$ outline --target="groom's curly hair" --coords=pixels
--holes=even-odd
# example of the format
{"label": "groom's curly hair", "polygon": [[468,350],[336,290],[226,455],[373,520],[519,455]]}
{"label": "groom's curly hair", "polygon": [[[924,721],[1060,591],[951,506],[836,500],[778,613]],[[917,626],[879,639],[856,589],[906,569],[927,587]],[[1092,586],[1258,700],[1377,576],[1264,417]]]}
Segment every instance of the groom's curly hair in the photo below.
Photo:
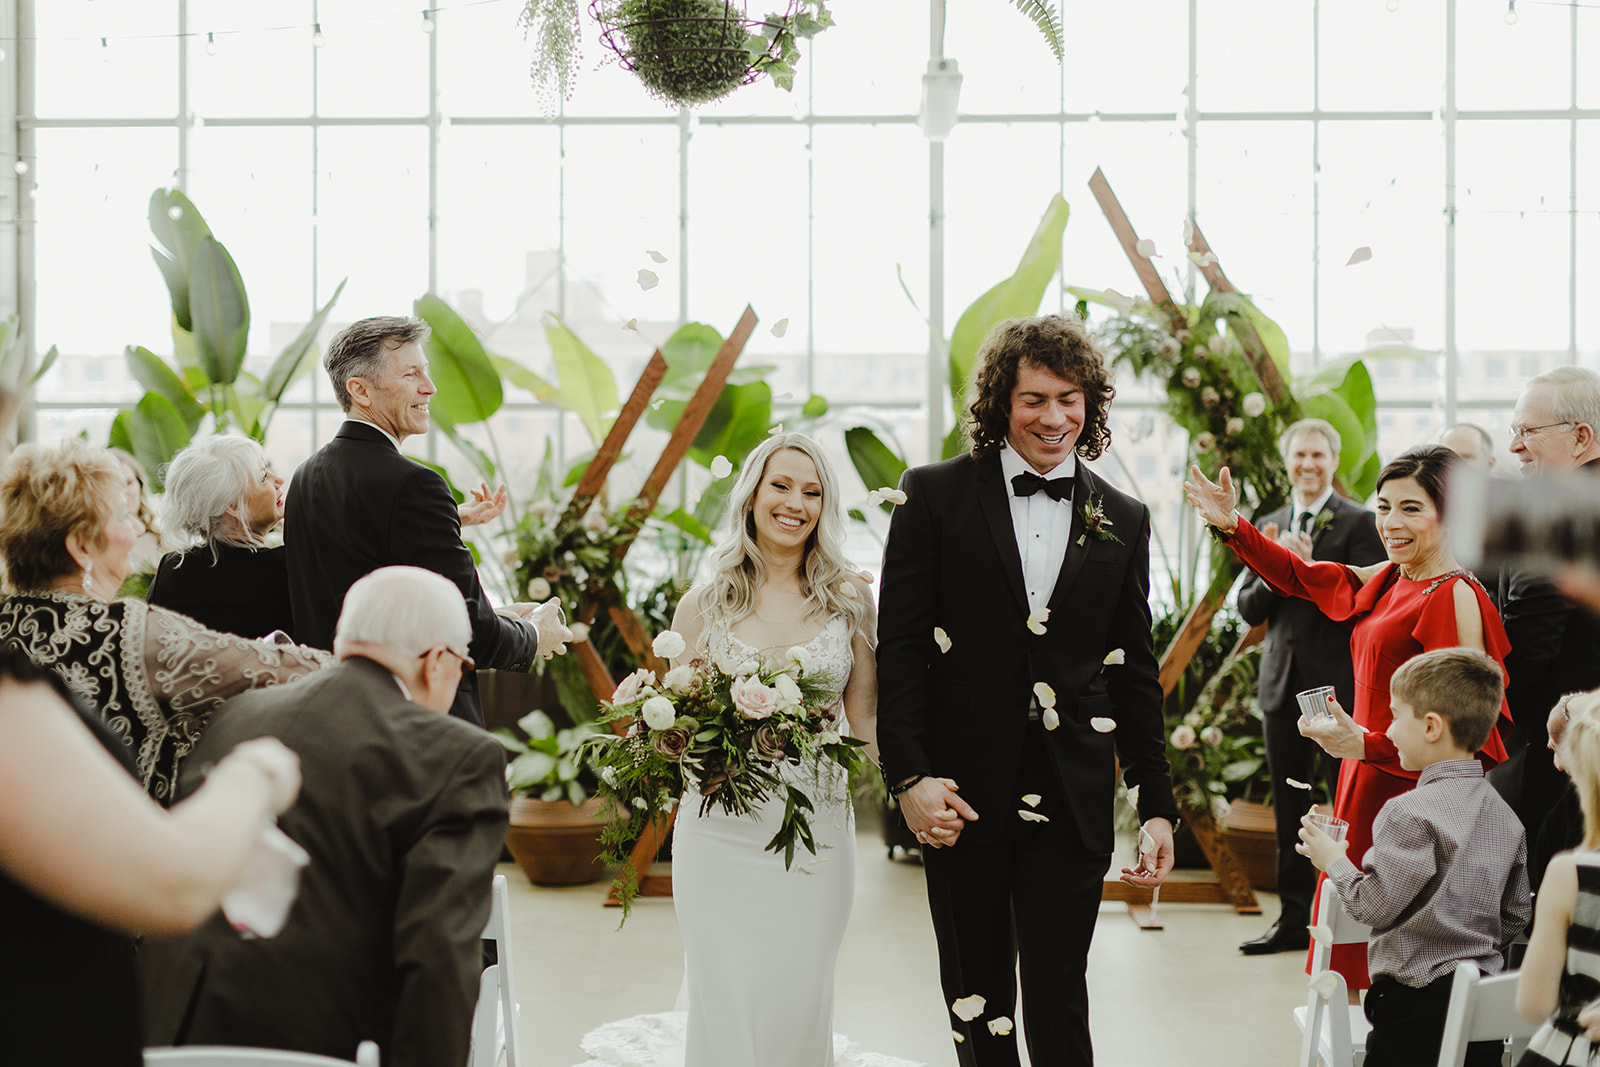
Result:
{"label": "groom's curly hair", "polygon": [[1025,362],[1076,384],[1085,396],[1085,419],[1075,450],[1084,460],[1098,459],[1110,444],[1109,407],[1115,395],[1107,362],[1083,323],[1076,318],[1053,314],[1002,321],[990,330],[977,353],[974,380],[967,394],[973,397],[964,427],[972,443],[972,454],[981,457],[995,450],[1006,440],[1012,395],[1017,385],[1020,366]]}

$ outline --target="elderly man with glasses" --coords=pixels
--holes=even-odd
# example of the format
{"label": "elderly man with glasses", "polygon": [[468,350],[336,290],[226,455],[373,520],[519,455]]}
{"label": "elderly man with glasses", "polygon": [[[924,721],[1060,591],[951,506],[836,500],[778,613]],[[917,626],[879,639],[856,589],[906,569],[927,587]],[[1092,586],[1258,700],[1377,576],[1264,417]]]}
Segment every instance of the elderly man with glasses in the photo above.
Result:
{"label": "elderly man with glasses", "polygon": [[[1554,828],[1559,825],[1582,825],[1580,821],[1551,814],[1576,805],[1569,782],[1553,764],[1548,746],[1547,717],[1562,695],[1600,687],[1600,620],[1579,609],[1542,575],[1506,571],[1500,575],[1497,601],[1513,648],[1505,663],[1509,679],[1507,698],[1515,725],[1509,759],[1489,773],[1489,778],[1522,820],[1529,838],[1529,876],[1536,890],[1550,855],[1575,844]],[[1523,478],[1600,474],[1600,375],[1579,366],[1563,366],[1530,379],[1519,397],[1512,417],[1510,452],[1520,461]],[[1553,832],[1541,835],[1548,820]]]}

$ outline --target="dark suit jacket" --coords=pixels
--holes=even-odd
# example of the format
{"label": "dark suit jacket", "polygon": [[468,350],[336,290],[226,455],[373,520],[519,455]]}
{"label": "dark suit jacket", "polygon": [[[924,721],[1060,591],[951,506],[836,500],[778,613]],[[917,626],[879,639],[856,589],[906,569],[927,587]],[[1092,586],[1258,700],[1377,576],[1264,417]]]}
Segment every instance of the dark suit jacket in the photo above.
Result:
{"label": "dark suit jacket", "polygon": [[[376,569],[391,565],[413,565],[434,571],[456,583],[466,601],[473,633],[469,652],[479,667],[527,672],[537,651],[537,635],[533,626],[495,614],[485,596],[470,552],[461,541],[459,511],[442,476],[399,453],[381,430],[363,423],[346,421],[331,440],[295,471],[285,502],[285,544],[297,642],[330,650],[345,593],[357,580]],[[481,726],[484,722],[474,674],[464,674],[451,714]]]}
{"label": "dark suit jacket", "polygon": [[141,953],[147,1044],[231,1044],[291,1049],[350,1059],[363,1039],[378,1042],[386,1067],[458,1067],[465,1065],[481,966],[481,934],[489,916],[492,878],[508,825],[503,752],[495,739],[457,720],[410,703],[386,669],[370,660],[354,658],[291,686],[252,691],[223,705],[182,767],[179,795],[193,793],[213,765],[245,739],[275,735],[300,756],[304,784],[296,804],[279,818],[279,827],[311,855],[286,925],[277,938],[243,940],[219,913],[185,937],[146,941]]}
{"label": "dark suit jacket", "polygon": [[[1263,713],[1299,713],[1290,677],[1292,667],[1305,688],[1332,685],[1343,708],[1353,708],[1354,688],[1349,625],[1328,619],[1311,601],[1278,595],[1257,573],[1249,572],[1238,593],[1238,612],[1251,627],[1266,621],[1268,627],[1264,642],[1259,682],[1259,699]],[[1313,559],[1366,567],[1387,558],[1372,513],[1353,501],[1334,494],[1324,506],[1323,513],[1332,514],[1332,522],[1313,538]],[[1268,515],[1259,525],[1273,522],[1286,529],[1294,512],[1291,504]]]}
{"label": "dark suit jacket", "polygon": [[287,575],[285,547],[252,549],[220,543],[215,563],[209,547],[203,546],[163,555],[147,595],[147,602],[182,613],[211,629],[257,640],[277,629],[294,636],[294,626]]}
{"label": "dark suit jacket", "polygon": [[[1043,636],[1027,630],[1028,609],[1007,491],[998,452],[979,459],[968,455],[907,471],[899,485],[909,499],[894,510],[884,558],[877,658],[879,681],[878,735],[886,778],[895,783],[920,772],[953,778],[981,818],[963,830],[963,841],[997,839],[1017,807],[1016,786],[1033,684],[1046,681],[1057,694],[1060,727],[1045,734],[1051,759],[1087,849],[1111,853],[1115,760],[1120,760],[1127,784],[1140,786],[1140,818],[1177,817],[1165,752],[1165,734],[1148,599],[1149,512],[1142,503],[1105,484],[1079,462],[1071,532]],[[1091,495],[1101,503],[1120,544],[1100,539],[1084,529],[1083,505]],[[1111,733],[1096,732],[1089,723],[1095,717],[1113,718],[1119,726]],[[949,654],[940,654],[933,628],[943,627],[952,642]],[[1105,655],[1120,647],[1127,662],[1103,666]]]}

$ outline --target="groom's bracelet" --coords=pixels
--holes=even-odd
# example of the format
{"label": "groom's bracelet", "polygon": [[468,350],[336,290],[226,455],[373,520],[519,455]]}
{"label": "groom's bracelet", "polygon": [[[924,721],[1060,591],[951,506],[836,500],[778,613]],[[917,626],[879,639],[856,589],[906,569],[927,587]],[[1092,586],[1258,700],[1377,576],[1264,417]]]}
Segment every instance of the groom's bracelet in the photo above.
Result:
{"label": "groom's bracelet", "polygon": [[909,790],[921,781],[929,776],[925,774],[917,774],[898,785],[890,787],[889,792],[891,797],[897,798]]}

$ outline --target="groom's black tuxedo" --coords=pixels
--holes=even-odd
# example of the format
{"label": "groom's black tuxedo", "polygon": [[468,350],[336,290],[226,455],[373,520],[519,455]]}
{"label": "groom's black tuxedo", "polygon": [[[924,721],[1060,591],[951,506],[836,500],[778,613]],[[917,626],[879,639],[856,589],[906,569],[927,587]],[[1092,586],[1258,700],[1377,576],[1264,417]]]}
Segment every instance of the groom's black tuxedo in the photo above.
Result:
{"label": "groom's black tuxedo", "polygon": [[[962,1064],[1016,1064],[1015,1043],[989,1034],[985,1020],[1012,1012],[1018,952],[1032,1061],[1053,1064],[1090,1063],[1083,970],[1113,841],[1114,773],[1119,760],[1127,784],[1140,786],[1140,816],[1178,819],[1168,769],[1148,594],[1149,509],[1078,465],[1068,539],[1043,635],[1032,632],[1008,489],[998,451],[907,470],[901,484],[908,501],[895,509],[885,550],[880,612],[878,736],[885,775],[892,784],[922,773],[952,779],[979,816],[950,848],[924,851],[947,1001],[978,993],[989,1003],[983,1019],[951,1022],[966,1038],[956,1048]],[[1054,730],[1029,717],[1033,686],[1040,681],[1054,689],[1060,722]],[[1098,504],[1120,544],[1086,528],[1085,505]],[[933,634],[936,627],[948,634],[950,649],[942,654]],[[1112,720],[1117,728],[1103,733],[1090,724],[1095,717]],[[1106,666],[1107,655],[1121,649],[1126,662]],[[1043,796],[1031,809],[1020,798],[1027,793]],[[1050,821],[1024,821],[1020,809]]]}
{"label": "groom's black tuxedo", "polygon": [[[537,650],[537,633],[532,625],[495,614],[482,589],[471,554],[461,540],[459,512],[445,480],[433,470],[404,456],[379,428],[352,419],[343,423],[333,438],[295,471],[286,497],[284,535],[295,638],[305,644],[330,650],[346,591],[360,578],[386,565],[411,565],[434,571],[456,583],[465,600],[473,630],[469,653],[478,666],[526,672]],[[480,726],[485,724],[473,673],[464,673],[450,714]]]}

